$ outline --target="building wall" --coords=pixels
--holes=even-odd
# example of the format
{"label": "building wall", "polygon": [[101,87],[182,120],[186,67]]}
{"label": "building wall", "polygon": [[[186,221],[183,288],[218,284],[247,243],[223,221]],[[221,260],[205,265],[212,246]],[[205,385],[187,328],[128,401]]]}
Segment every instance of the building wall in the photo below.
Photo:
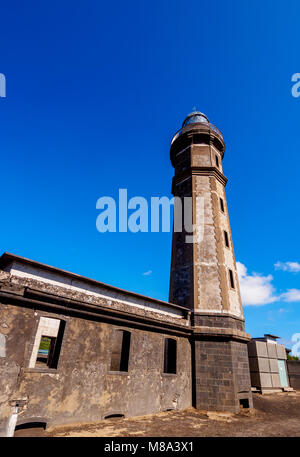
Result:
{"label": "building wall", "polygon": [[[17,423],[42,421],[50,425],[101,420],[112,414],[121,414],[127,417],[150,414],[169,409],[183,409],[191,406],[191,352],[188,338],[174,335],[166,330],[143,330],[127,323],[110,323],[94,316],[88,317],[80,317],[71,312],[57,313],[30,306],[23,306],[5,302],[0,304],[0,333],[1,337],[0,366],[0,433],[4,432],[13,409],[18,403],[20,410]],[[66,320],[66,325],[57,369],[43,368],[28,368],[40,319],[40,316]],[[116,328],[131,331],[131,339],[128,372],[110,372],[110,366],[113,335]],[[164,337],[176,338],[177,344],[177,374],[163,374],[164,344]],[[171,317],[163,315],[163,319],[172,321]]]}
{"label": "building wall", "polygon": [[300,361],[294,360],[287,360],[287,366],[290,383],[291,387],[296,390],[300,390]]}
{"label": "building wall", "polygon": [[[243,318],[243,312],[236,264],[234,252],[227,201],[224,185],[219,182],[216,178],[212,177],[210,179],[214,214],[214,222],[216,229],[216,237],[218,253],[218,259],[220,280],[222,293],[223,309],[231,314],[241,318]],[[232,269],[235,285],[235,289],[230,288],[229,275],[229,269]],[[229,240],[229,247],[225,246],[224,231],[227,232]],[[220,204],[220,198],[222,198],[224,206],[224,213],[221,209]]]}
{"label": "building wall", "polygon": [[286,354],[285,347],[282,345],[274,343],[270,343],[263,341],[258,341],[252,340],[248,343],[249,361],[252,388],[253,386],[260,390],[281,389],[281,384],[278,365],[278,360],[286,360]]}
{"label": "building wall", "polygon": [[[213,316],[195,314],[194,318],[199,334],[198,339],[195,343],[194,350],[195,367],[194,367],[196,387],[194,394],[196,407],[200,409],[208,409],[223,411],[230,411],[236,413],[243,407],[252,407],[251,383],[249,369],[248,351],[246,342],[234,340],[227,336],[225,332],[233,333],[237,336],[244,334],[244,324],[240,319],[227,315],[220,316],[216,314]],[[206,335],[201,336],[201,329]],[[216,333],[213,337],[213,329]]]}
{"label": "building wall", "polygon": [[[169,301],[173,303],[193,309],[193,296],[194,292],[193,275],[193,243],[186,243],[186,236],[192,235],[184,230],[184,211],[182,211],[182,232],[173,232],[171,268]],[[175,183],[173,191],[175,197],[192,197],[192,177],[190,176]]]}
{"label": "building wall", "polygon": [[241,405],[239,401],[248,400],[248,407],[252,407],[252,398],[250,390],[250,379],[249,372],[247,348],[246,344],[232,341],[221,341],[209,339],[195,342],[196,366],[195,365],[196,388],[196,405],[197,409],[239,412]]}
{"label": "building wall", "polygon": [[[194,307],[195,311],[218,311],[222,312],[223,307],[219,271],[216,231],[213,214],[213,205],[211,189],[211,182],[209,176],[193,176],[193,195],[195,203],[197,198],[203,198],[204,210],[202,223],[203,225],[203,239],[200,238],[199,242],[194,242],[194,268],[195,298]],[[195,222],[198,227],[197,218],[201,217],[200,209],[195,207]]]}

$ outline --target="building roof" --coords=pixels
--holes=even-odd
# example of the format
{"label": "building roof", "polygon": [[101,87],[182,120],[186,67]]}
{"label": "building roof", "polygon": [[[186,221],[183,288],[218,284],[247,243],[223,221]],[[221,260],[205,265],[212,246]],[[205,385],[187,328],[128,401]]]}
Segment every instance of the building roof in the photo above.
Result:
{"label": "building roof", "polygon": [[25,265],[29,265],[40,269],[46,271],[52,272],[73,279],[81,280],[81,281],[108,289],[115,292],[124,294],[153,302],[170,307],[180,310],[185,311],[189,311],[189,308],[181,306],[171,303],[150,297],[137,293],[119,288],[81,275],[64,270],[45,264],[23,257],[11,253],[5,252],[0,256],[0,269],[4,269],[9,266],[13,262],[17,262]]}
{"label": "building roof", "polygon": [[188,115],[183,122],[182,127],[184,127],[187,125],[195,123],[204,123],[209,124],[209,120],[206,115],[202,113],[199,111],[194,111]]}

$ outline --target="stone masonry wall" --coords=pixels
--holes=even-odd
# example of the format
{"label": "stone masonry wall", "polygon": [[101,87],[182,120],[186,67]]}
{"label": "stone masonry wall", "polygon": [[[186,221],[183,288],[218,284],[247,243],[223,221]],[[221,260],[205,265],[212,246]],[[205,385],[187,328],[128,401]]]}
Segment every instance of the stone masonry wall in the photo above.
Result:
{"label": "stone masonry wall", "polygon": [[300,361],[294,360],[287,360],[287,368],[291,387],[296,390],[300,390]]}
{"label": "stone masonry wall", "polygon": [[228,411],[236,413],[240,410],[240,400],[248,400],[249,407],[253,407],[252,403],[251,388],[249,372],[247,346],[245,343],[230,341],[208,339],[195,342],[195,368],[196,388],[195,393],[196,399],[196,406],[198,409],[222,411]]}
{"label": "stone masonry wall", "polygon": [[[54,312],[28,304],[24,306],[0,301],[0,330],[1,340],[0,363],[0,432],[4,435],[8,420],[17,402],[20,409],[18,423],[43,421],[49,425],[97,421],[111,414],[121,414],[127,417],[149,414],[170,409],[182,409],[191,406],[191,357],[189,338],[177,336],[167,331],[143,330],[129,324],[111,323],[94,316],[81,317],[67,311]],[[66,325],[57,369],[43,368],[29,368],[29,363],[32,352],[39,321],[41,316],[64,320]],[[113,337],[115,329],[122,329],[131,332],[131,339],[128,372],[110,372],[110,365]],[[165,337],[175,338],[177,342],[177,374],[163,374],[164,342]],[[182,323],[183,327],[187,321],[166,315],[159,316],[149,310],[149,316],[164,321]],[[53,287],[44,283],[44,291],[53,292]],[[145,311],[135,308],[133,313],[145,315]],[[16,279],[11,289],[18,289]],[[20,289],[25,280],[18,279]],[[66,291],[65,295],[72,294],[74,299],[74,293]],[[38,284],[30,281],[31,286]]]}
{"label": "stone masonry wall", "polygon": [[214,220],[213,215],[212,196],[209,176],[193,176],[193,198],[200,197],[204,200],[204,209],[203,220],[204,226],[203,239],[198,242],[194,243],[194,262],[195,276],[194,281],[195,289],[195,300],[194,307],[195,311],[222,311],[222,301],[218,261],[217,250],[217,244]]}
{"label": "stone masonry wall", "polygon": [[[192,308],[193,304],[193,245],[190,243],[186,243],[186,237],[187,233],[184,229],[184,211],[182,211],[182,222],[183,232],[173,232],[172,251],[170,285],[169,302]],[[178,183],[175,185],[176,191],[175,196],[179,196],[183,198],[192,196],[192,178],[190,177]]]}

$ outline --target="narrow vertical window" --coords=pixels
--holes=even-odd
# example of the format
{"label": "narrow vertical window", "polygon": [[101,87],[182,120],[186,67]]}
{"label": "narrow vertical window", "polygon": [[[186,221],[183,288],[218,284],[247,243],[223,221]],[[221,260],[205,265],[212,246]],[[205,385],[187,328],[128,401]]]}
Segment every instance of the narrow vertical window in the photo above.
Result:
{"label": "narrow vertical window", "polygon": [[164,373],[167,373],[176,374],[177,364],[177,341],[174,339],[170,338],[166,338],[164,341]]}
{"label": "narrow vertical window", "polygon": [[37,331],[29,364],[30,368],[47,368],[57,369],[60,355],[65,327],[65,321],[46,317],[41,317]]}
{"label": "narrow vertical window", "polygon": [[115,371],[127,372],[128,370],[129,359],[130,347],[131,333],[127,331],[122,330],[118,330],[114,333],[113,342],[113,346],[112,350],[110,370]]}
{"label": "narrow vertical window", "polygon": [[219,169],[219,159],[217,155],[215,157],[216,161],[216,165]]}
{"label": "narrow vertical window", "polygon": [[225,212],[224,206],[224,202],[222,198],[220,198],[220,203],[221,211],[224,212]]}
{"label": "narrow vertical window", "polygon": [[235,285],[234,280],[233,272],[230,268],[229,271],[230,285],[232,289],[235,289]]}
{"label": "narrow vertical window", "polygon": [[227,231],[224,231],[224,235],[225,243],[226,247],[230,248],[229,247],[229,239]]}

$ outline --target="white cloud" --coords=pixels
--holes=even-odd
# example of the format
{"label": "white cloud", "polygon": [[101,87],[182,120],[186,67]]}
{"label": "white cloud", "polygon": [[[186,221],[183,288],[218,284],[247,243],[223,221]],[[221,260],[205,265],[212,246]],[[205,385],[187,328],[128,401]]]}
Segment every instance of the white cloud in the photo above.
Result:
{"label": "white cloud", "polygon": [[297,273],[300,272],[300,264],[297,262],[282,262],[278,261],[274,266],[276,270],[280,270],[285,271]]}
{"label": "white cloud", "polygon": [[[278,295],[274,286],[272,283],[274,277],[271,275],[264,276],[256,273],[248,274],[247,269],[243,263],[237,262],[237,267],[243,305],[254,306],[264,305],[278,301],[289,302],[300,302],[300,289],[292,288]],[[276,269],[280,269],[286,271],[292,271],[296,272],[299,265],[297,262],[285,262],[287,263],[278,262],[274,265]],[[284,312],[284,308],[280,308],[277,313],[281,314]]]}
{"label": "white cloud", "polygon": [[300,302],[300,290],[298,289],[289,289],[288,291],[282,294],[281,295],[280,297],[283,301],[288,302]]}
{"label": "white cloud", "polygon": [[147,276],[151,274],[152,274],[152,270],[148,270],[150,271],[147,271],[141,274],[145,275],[143,276]]}
{"label": "white cloud", "polygon": [[241,292],[242,300],[244,305],[249,305],[256,306],[263,305],[275,302],[278,298],[275,294],[275,289],[272,283],[273,279],[273,275],[264,276],[254,273],[250,276],[247,272],[247,268],[241,263],[237,261],[237,267]]}

